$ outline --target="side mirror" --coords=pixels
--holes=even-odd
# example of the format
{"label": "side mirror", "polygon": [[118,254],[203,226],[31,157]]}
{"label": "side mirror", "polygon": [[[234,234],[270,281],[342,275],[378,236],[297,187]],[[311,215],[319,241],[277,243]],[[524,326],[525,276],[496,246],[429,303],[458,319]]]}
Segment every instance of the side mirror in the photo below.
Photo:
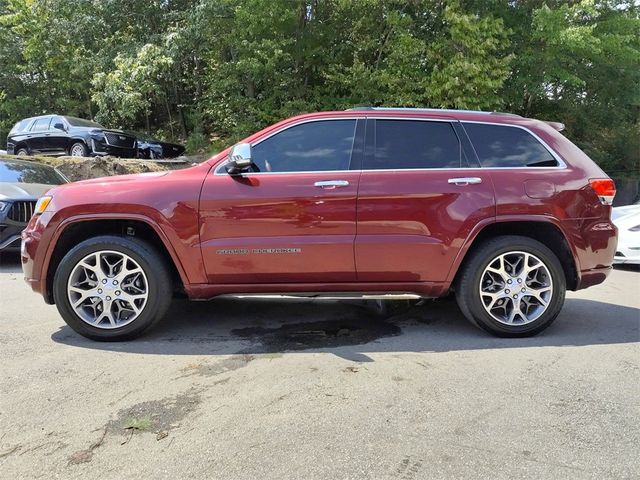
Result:
{"label": "side mirror", "polygon": [[229,157],[231,158],[225,167],[229,175],[236,175],[246,171],[253,166],[253,163],[251,155],[251,145],[248,143],[239,143],[234,146],[231,151]]}
{"label": "side mirror", "polygon": [[66,131],[66,129],[63,123],[56,123],[53,125],[54,129],[63,130],[61,131]]}

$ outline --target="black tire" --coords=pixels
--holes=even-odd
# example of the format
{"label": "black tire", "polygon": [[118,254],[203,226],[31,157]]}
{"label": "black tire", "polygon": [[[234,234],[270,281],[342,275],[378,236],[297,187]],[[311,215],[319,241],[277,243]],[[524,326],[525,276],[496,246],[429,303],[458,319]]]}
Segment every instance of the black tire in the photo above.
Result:
{"label": "black tire", "polygon": [[[462,312],[470,322],[494,335],[502,337],[525,337],[534,335],[549,327],[559,314],[564,303],[566,288],[566,280],[563,269],[556,255],[547,247],[541,243],[531,238],[519,236],[501,236],[486,241],[471,253],[471,257],[464,264],[455,285],[457,303]],[[536,319],[529,323],[518,325],[508,325],[497,320],[487,312],[483,304],[479,291],[483,273],[489,264],[499,255],[514,251],[520,251],[535,255],[545,264],[551,276],[552,284],[552,296],[546,310]]]}
{"label": "black tire", "polygon": [[[163,258],[152,246],[140,240],[126,237],[114,236],[98,236],[84,241],[70,250],[61,261],[55,273],[53,287],[54,299],[59,312],[69,327],[79,334],[90,339],[100,341],[120,341],[129,340],[137,337],[160,321],[171,304],[173,288],[170,271]],[[67,294],[67,284],[74,267],[89,254],[102,250],[110,250],[126,254],[139,264],[146,276],[148,284],[148,298],[139,316],[129,323],[121,327],[110,329],[105,329],[93,326],[81,319],[72,307]]]}
{"label": "black tire", "polygon": [[[88,157],[89,155],[89,151],[87,146],[84,142],[80,141],[73,143],[69,148],[69,152],[68,152],[70,156],[83,157]],[[77,150],[77,152],[74,156],[74,150]]]}
{"label": "black tire", "polygon": [[30,155],[29,151],[25,148],[20,148],[16,151],[16,155],[19,156],[28,156]]}

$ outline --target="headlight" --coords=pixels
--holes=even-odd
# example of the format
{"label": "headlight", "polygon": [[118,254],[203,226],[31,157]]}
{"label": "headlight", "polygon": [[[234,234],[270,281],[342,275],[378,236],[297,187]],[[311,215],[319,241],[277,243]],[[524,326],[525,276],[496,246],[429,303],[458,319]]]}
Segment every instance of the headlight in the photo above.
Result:
{"label": "headlight", "polygon": [[43,213],[46,209],[50,203],[52,199],[52,196],[47,195],[40,198],[36,204],[34,211],[34,215],[39,215]]}
{"label": "headlight", "polygon": [[[629,231],[635,232],[640,231],[640,224],[628,229],[630,230]],[[1,210],[2,210],[1,206],[0,209]],[[1,201],[0,204],[2,203]]]}
{"label": "headlight", "polygon": [[0,212],[2,212],[10,206],[10,203],[6,202],[0,201]]}

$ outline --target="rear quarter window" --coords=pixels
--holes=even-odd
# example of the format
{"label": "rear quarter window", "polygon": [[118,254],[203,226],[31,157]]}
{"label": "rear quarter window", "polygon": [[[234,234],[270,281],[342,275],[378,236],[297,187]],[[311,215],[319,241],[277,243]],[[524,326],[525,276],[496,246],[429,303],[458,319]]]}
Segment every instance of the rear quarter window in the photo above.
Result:
{"label": "rear quarter window", "polygon": [[509,126],[471,123],[463,122],[464,127],[475,149],[482,167],[514,168],[519,167],[549,167],[558,166],[558,162],[545,146],[529,132],[521,128]]}
{"label": "rear quarter window", "polygon": [[9,134],[13,134],[22,132],[27,130],[28,127],[32,120],[33,119],[25,119],[15,124],[11,130]]}

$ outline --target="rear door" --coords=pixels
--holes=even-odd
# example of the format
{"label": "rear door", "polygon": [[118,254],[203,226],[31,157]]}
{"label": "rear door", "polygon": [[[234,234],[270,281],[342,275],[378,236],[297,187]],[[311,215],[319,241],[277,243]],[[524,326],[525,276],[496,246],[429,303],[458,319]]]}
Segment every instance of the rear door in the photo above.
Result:
{"label": "rear door", "polygon": [[361,282],[444,282],[458,252],[470,232],[480,221],[495,218],[495,200],[491,177],[479,167],[466,136],[455,119],[443,117],[438,119],[376,118],[368,119],[366,130],[367,143],[359,189],[357,213],[357,234],[355,246],[357,277]]}
{"label": "rear door", "polygon": [[49,131],[49,125],[52,117],[40,117],[35,120],[27,134],[26,142],[29,150],[35,153],[40,153],[46,151],[45,136]]}
{"label": "rear door", "polygon": [[356,200],[360,171],[351,169],[352,162],[361,162],[364,123],[361,119],[357,129],[357,119],[341,119],[307,121],[285,127],[274,134],[256,141],[252,144],[252,155],[258,171],[237,176],[229,176],[222,165],[210,173],[204,182],[200,204],[200,237],[203,258],[209,283],[236,284],[300,282],[347,282],[355,280],[354,243],[356,231]]}

